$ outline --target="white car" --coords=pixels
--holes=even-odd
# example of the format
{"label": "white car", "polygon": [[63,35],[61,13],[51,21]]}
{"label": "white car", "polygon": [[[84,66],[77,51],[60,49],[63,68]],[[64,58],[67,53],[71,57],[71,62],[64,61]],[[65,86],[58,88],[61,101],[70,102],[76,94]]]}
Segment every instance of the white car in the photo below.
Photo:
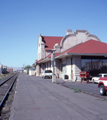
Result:
{"label": "white car", "polygon": [[100,94],[102,95],[106,95],[107,91],[107,77],[102,77],[104,78],[99,78],[99,81],[98,86],[100,89]]}
{"label": "white car", "polygon": [[102,73],[97,76],[92,78],[93,83],[99,83],[99,78],[106,77],[107,77],[107,73]]}
{"label": "white car", "polygon": [[41,77],[45,79],[46,78],[52,78],[52,71],[50,70],[44,70],[41,76],[43,76]]}

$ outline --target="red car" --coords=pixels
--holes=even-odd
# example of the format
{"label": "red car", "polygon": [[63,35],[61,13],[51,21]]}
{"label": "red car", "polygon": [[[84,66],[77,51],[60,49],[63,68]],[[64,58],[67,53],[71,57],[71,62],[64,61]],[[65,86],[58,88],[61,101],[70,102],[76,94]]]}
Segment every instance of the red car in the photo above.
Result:
{"label": "red car", "polygon": [[99,78],[99,81],[98,86],[100,89],[100,94],[102,95],[106,95],[107,89],[107,77],[101,77],[103,78]]}

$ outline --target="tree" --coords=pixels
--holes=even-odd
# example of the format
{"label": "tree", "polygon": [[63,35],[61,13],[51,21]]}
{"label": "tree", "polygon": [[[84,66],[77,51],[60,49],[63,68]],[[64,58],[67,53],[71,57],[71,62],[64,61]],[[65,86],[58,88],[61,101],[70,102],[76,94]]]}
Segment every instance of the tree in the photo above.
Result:
{"label": "tree", "polygon": [[29,65],[27,65],[23,68],[27,70],[27,74],[29,74],[29,69],[33,67]]}

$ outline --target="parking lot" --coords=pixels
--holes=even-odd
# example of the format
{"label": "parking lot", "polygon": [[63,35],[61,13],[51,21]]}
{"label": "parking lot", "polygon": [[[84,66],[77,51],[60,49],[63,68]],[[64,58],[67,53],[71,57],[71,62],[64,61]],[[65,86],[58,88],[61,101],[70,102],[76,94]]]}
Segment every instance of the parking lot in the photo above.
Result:
{"label": "parking lot", "polygon": [[[61,79],[57,79],[56,82],[56,83],[65,87],[74,88],[75,90],[75,88],[79,89],[83,92],[97,97],[106,98],[107,100],[107,95],[103,96],[101,96],[99,91],[101,90],[98,88],[98,84],[97,83],[95,84],[92,82],[87,83],[84,81],[83,83],[79,82],[75,82],[69,81],[70,80],[65,81]],[[52,79],[43,79],[43,80],[52,82]],[[41,77],[40,79],[42,79]]]}
{"label": "parking lot", "polygon": [[67,87],[76,88],[81,90],[85,93],[86,93],[100,97],[107,98],[107,94],[106,96],[101,96],[99,91],[98,84],[94,84],[91,82],[88,83],[84,82],[83,83],[79,82],[63,81],[65,82],[61,83],[61,85],[66,87],[67,85]]}

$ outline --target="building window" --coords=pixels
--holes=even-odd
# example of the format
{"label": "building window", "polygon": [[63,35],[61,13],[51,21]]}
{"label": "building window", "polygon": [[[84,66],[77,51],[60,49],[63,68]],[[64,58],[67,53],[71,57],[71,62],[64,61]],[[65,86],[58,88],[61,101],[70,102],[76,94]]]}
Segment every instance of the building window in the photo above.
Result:
{"label": "building window", "polygon": [[107,58],[105,57],[95,57],[91,56],[87,57],[88,56],[82,56],[81,58],[82,66],[81,70],[84,71],[90,71],[90,74],[93,76],[95,76],[99,74],[100,73],[106,73],[107,71]]}

